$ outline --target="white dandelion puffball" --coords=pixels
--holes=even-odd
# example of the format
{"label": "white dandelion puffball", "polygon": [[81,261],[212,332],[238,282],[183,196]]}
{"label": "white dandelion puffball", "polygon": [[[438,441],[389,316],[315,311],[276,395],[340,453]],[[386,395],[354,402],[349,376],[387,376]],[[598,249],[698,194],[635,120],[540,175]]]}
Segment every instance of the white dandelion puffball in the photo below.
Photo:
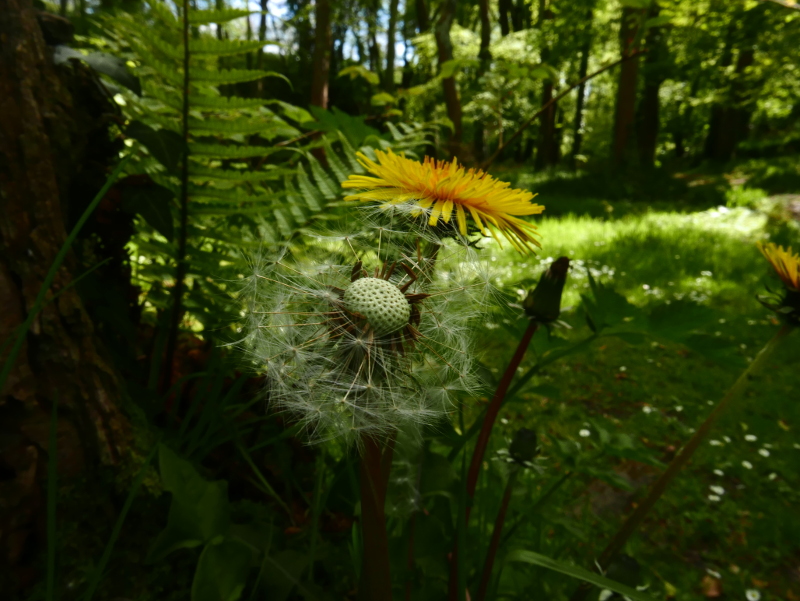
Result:
{"label": "white dandelion puffball", "polygon": [[303,423],[313,443],[340,437],[355,442],[364,435],[383,436],[399,430],[414,431],[443,419],[456,397],[476,391],[470,325],[483,309],[491,289],[473,250],[435,245],[426,242],[394,244],[383,233],[377,241],[344,236],[320,236],[310,244],[282,254],[270,262],[257,265],[242,294],[246,307],[247,330],[243,345],[258,371],[266,376],[268,401]]}

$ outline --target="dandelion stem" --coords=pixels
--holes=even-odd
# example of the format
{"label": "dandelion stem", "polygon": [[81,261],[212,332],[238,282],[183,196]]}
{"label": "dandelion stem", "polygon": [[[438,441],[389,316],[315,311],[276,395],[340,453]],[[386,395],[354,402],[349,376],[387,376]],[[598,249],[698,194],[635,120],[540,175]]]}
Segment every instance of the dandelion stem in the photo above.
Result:
{"label": "dandelion stem", "polygon": [[362,439],[363,451],[360,464],[360,482],[361,516],[363,543],[363,558],[358,597],[358,601],[386,601],[392,598],[391,587],[388,536],[386,529],[385,506],[386,492],[394,442],[392,438],[385,446],[374,437],[365,435]]}
{"label": "dandelion stem", "polygon": [[499,545],[502,532],[512,492],[519,473],[519,467],[515,465],[511,469],[500,508],[497,515],[490,543],[488,548],[480,583],[476,597],[476,601],[484,601],[490,580],[494,562]]}
{"label": "dandelion stem", "polygon": [[[605,570],[638,527],[681,469],[686,465],[707,435],[718,418],[732,401],[743,393],[754,377],[767,363],[780,342],[794,329],[792,325],[786,323],[762,349],[700,426],[689,441],[675,456],[665,471],[653,485],[645,499],[638,505],[603,551],[596,563],[601,569]],[[570,601],[579,601],[585,598],[591,589],[591,585],[581,585],[573,595]]]}
{"label": "dandelion stem", "polygon": [[[512,380],[526,352],[532,338],[539,326],[539,321],[531,320],[521,339],[515,352],[497,388],[494,396],[487,409],[475,447],[466,480],[466,490],[467,500],[464,518],[465,524],[468,522],[480,469],[488,444],[492,429]],[[457,593],[457,563],[458,546],[457,539],[453,549],[453,560],[451,564],[450,585],[450,600],[455,601]]]}

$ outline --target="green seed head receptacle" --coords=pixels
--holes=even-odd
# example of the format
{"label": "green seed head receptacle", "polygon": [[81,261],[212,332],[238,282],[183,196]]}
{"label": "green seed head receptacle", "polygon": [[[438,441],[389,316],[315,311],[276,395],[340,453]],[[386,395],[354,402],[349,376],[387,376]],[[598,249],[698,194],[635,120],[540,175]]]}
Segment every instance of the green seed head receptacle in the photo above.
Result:
{"label": "green seed head receptacle", "polygon": [[349,285],[344,292],[343,301],[347,311],[363,315],[374,331],[376,336],[383,336],[394,333],[408,324],[411,313],[411,306],[401,291],[394,284],[382,279],[368,277],[359,279]]}

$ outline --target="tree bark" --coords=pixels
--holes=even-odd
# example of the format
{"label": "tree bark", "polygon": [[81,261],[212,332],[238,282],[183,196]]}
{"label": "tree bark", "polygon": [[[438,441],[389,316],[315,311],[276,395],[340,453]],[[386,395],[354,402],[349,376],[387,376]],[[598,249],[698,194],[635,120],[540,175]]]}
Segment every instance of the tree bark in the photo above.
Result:
{"label": "tree bark", "polygon": [[[453,125],[453,130],[449,139],[449,151],[454,156],[458,156],[461,151],[461,146],[463,134],[462,117],[462,109],[454,76],[442,80],[443,90],[448,117]],[[454,19],[456,7],[456,0],[444,0],[441,10],[441,14],[435,28],[435,36],[437,44],[439,69],[446,62],[453,59],[452,46],[450,35],[450,31]]]}
{"label": "tree bark", "polygon": [[[88,68],[79,63],[54,67],[30,0],[0,0],[0,155],[0,340],[11,340],[29,312],[53,261],[65,241],[71,215],[80,214],[104,182],[106,166],[115,153],[109,151],[108,119],[113,110],[106,97],[98,94],[99,82]],[[0,470],[5,475],[0,484],[0,578],[2,591],[14,597],[15,589],[23,589],[36,574],[22,550],[44,548],[37,525],[43,492],[40,486],[48,452],[48,424],[53,402],[59,402],[58,449],[60,476],[76,474],[86,466],[113,465],[127,457],[131,427],[120,409],[123,385],[100,340],[97,329],[75,287],[66,288],[80,268],[76,254],[71,252],[56,276],[51,291],[64,293],[47,303],[35,319],[0,396]],[[13,582],[4,581],[6,569],[11,571]],[[7,359],[7,347],[0,355],[0,363]]]}
{"label": "tree bark", "polygon": [[501,31],[501,35],[504,37],[511,32],[510,23],[510,16],[513,9],[512,0],[498,0],[499,20]]}
{"label": "tree bark", "polygon": [[[541,106],[547,108],[540,117],[540,127],[537,142],[537,151],[534,165],[535,169],[542,169],[557,164],[559,154],[555,136],[557,103],[549,104],[553,97],[554,83],[548,78],[543,83]],[[536,27],[543,31],[545,25],[545,21],[554,18],[553,13],[548,10],[546,0],[540,0]],[[550,48],[545,42],[541,51],[541,62],[546,63],[550,58]]]}
{"label": "tree bark", "polygon": [[[580,155],[583,138],[583,114],[584,108],[586,83],[584,82],[578,87],[576,103],[576,107],[573,127],[574,131],[573,142],[571,153],[573,164],[576,164],[576,157]],[[586,38],[581,50],[581,57],[579,67],[578,79],[583,81],[588,71],[588,65],[593,35],[591,30],[591,26],[593,18],[593,12],[590,8],[587,15],[588,30],[586,33]]]}
{"label": "tree bark", "polygon": [[[615,116],[612,147],[612,163],[617,167],[623,167],[627,162],[631,142],[634,138],[636,96],[639,65],[639,56],[622,62],[616,100]],[[628,7],[624,7],[622,13],[622,20],[620,30],[621,51],[623,56],[629,55],[638,49],[634,47],[641,10]]]}
{"label": "tree bark", "polygon": [[[644,87],[638,113],[636,130],[638,147],[639,163],[646,168],[652,168],[654,164],[660,124],[660,110],[659,91],[664,78],[661,65],[664,59],[665,49],[663,42],[663,27],[653,27],[648,30],[646,38],[646,45],[648,52],[645,60],[643,77],[644,81]],[[650,10],[649,17],[654,18],[658,16],[660,9],[657,4],[653,3]]]}
{"label": "tree bark", "polygon": [[420,34],[428,31],[430,25],[429,22],[429,18],[427,6],[425,0],[415,0],[415,4],[418,27],[418,31]]}
{"label": "tree bark", "polygon": [[481,27],[481,40],[479,53],[478,57],[481,62],[481,73],[485,72],[492,58],[490,50],[491,36],[491,27],[489,5],[489,0],[479,0],[479,7]]}
{"label": "tree bark", "polygon": [[395,70],[394,66],[395,60],[395,43],[398,14],[398,0],[390,0],[389,20],[387,34],[387,43],[385,79],[384,86],[389,93],[393,93],[395,89],[395,83],[394,78]]}
{"label": "tree bark", "polygon": [[332,38],[331,27],[331,11],[330,0],[315,0],[315,18],[316,22],[314,50],[312,60],[311,104],[324,108],[328,106]]}

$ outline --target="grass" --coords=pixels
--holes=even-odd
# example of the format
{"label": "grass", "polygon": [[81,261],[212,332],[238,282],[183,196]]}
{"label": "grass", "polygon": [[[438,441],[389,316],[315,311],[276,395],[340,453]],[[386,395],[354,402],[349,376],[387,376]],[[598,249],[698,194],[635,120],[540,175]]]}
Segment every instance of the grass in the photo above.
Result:
{"label": "grass", "polygon": [[[494,450],[503,446],[517,428],[529,427],[543,433],[543,447],[551,465],[543,476],[530,475],[512,505],[526,519],[509,546],[569,558],[588,569],[621,522],[633,499],[660,469],[619,456],[605,438],[623,434],[632,438],[643,455],[666,462],[688,438],[758,350],[777,331],[776,318],[755,299],[773,279],[754,242],[765,237],[798,247],[798,224],[746,207],[727,208],[710,202],[677,202],[678,212],[659,210],[660,201],[639,204],[616,200],[601,187],[580,200],[568,185],[565,194],[538,197],[552,216],[541,220],[542,250],[538,258],[526,259],[487,243],[499,286],[516,292],[519,300],[553,259],[566,254],[573,263],[564,297],[564,307],[576,307],[589,289],[587,274],[612,286],[644,311],[683,299],[710,308],[712,319],[702,326],[728,350],[715,359],[674,342],[657,339],[636,346],[609,338],[548,368],[534,383],[551,385],[559,392],[545,396],[529,394],[525,403],[506,406]],[[655,598],[700,599],[720,582],[731,598],[744,598],[746,590],[757,589],[764,599],[800,599],[795,565],[800,549],[800,520],[794,510],[800,498],[793,482],[800,481],[800,449],[795,436],[800,427],[799,380],[795,367],[800,358],[800,336],[793,334],[772,366],[715,426],[711,442],[702,446],[692,463],[668,491],[626,551],[641,563],[643,577]],[[503,573],[500,590],[526,591],[543,598],[560,598],[571,593],[573,584],[542,570],[508,568]],[[524,326],[509,312],[486,324],[482,340],[490,339],[487,363],[493,372],[501,371]],[[545,511],[525,516],[526,499],[534,499],[568,469],[577,470]],[[568,308],[562,316],[574,328],[565,335],[574,340],[587,334],[581,311]],[[609,468],[633,488],[629,492],[610,485]],[[766,190],[763,180],[794,181],[772,172],[759,179],[758,186]],[[564,451],[565,441],[576,443],[571,457]],[[723,202],[732,188],[721,186]]]}

